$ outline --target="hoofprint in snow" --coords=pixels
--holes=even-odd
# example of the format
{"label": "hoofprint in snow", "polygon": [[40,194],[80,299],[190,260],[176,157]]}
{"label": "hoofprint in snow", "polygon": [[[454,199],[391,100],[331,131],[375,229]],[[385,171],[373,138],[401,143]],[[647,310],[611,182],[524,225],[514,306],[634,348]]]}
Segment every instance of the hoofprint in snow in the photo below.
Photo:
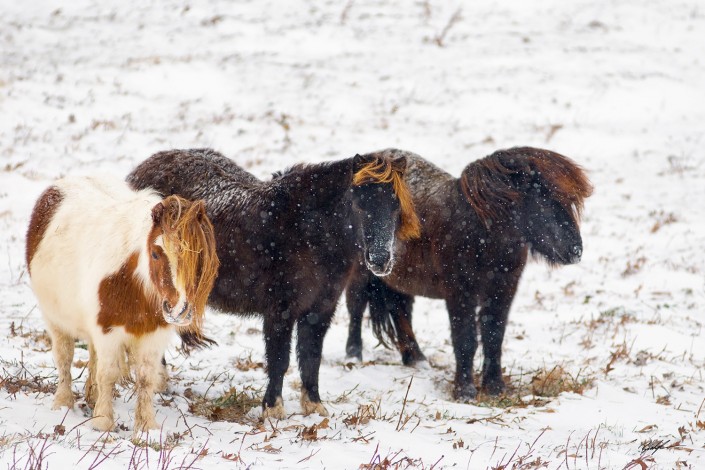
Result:
{"label": "hoofprint in snow", "polygon": [[[350,2],[196,2],[126,2],[112,5],[96,2],[3,2],[0,22],[0,152],[1,320],[0,459],[3,465],[96,468],[328,467],[513,468],[699,468],[705,465],[705,341],[702,337],[705,296],[705,157],[703,153],[705,12],[697,2],[542,2],[409,3]],[[104,172],[124,175],[149,155],[163,149],[213,146],[261,177],[299,161],[322,161],[393,146],[414,151],[456,175],[469,161],[514,144],[547,147],[569,156],[586,167],[597,190],[586,206],[582,230],[585,251],[582,263],[554,270],[536,262],[526,269],[511,313],[503,357],[512,392],[504,399],[465,404],[450,401],[453,362],[444,304],[418,298],[413,323],[430,367],[403,368],[396,353],[378,347],[368,327],[363,332],[365,362],[350,364],[343,354],[348,315],[341,306],[325,343],[321,379],[322,397],[333,415],[328,419],[297,414],[300,382],[294,361],[285,378],[284,396],[290,419],[258,424],[259,407],[244,412],[237,422],[211,421],[197,414],[201,403],[218,418],[226,406],[258,400],[265,384],[260,321],[208,311],[205,330],[221,344],[186,358],[173,347],[167,356],[172,376],[169,391],[155,401],[162,432],[131,441],[134,403],[131,388],[119,388],[115,404],[120,431],[104,435],[85,426],[85,409],[50,411],[55,373],[42,321],[23,266],[24,234],[35,198],[56,176]],[[78,348],[73,370],[74,391],[82,394],[87,352]]]}

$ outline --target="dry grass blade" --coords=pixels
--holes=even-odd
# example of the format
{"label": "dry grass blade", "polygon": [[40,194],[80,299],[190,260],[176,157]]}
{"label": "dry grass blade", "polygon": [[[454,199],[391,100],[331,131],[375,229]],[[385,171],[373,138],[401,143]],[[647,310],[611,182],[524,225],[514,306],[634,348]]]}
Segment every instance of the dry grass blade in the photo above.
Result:
{"label": "dry grass blade", "polygon": [[439,34],[434,37],[433,41],[440,47],[445,47],[445,39],[452,27],[462,19],[462,11],[460,8],[454,12],[443,29]]}

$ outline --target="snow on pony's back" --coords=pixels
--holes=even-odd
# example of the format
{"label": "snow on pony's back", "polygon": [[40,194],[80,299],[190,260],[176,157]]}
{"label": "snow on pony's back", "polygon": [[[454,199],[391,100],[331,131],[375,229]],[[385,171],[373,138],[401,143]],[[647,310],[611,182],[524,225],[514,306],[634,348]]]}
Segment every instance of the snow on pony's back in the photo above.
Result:
{"label": "snow on pony's back", "polygon": [[133,191],[123,181],[109,177],[75,177],[57,181],[40,196],[34,207],[27,234],[26,259],[32,285],[52,340],[52,349],[59,377],[53,408],[73,407],[70,369],[76,337],[87,340],[91,354],[85,400],[95,402],[92,424],[98,430],[113,429],[112,389],[121,372],[125,351],[129,350],[137,370],[135,431],[157,428],[152,401],[164,351],[176,327],[189,328],[199,335],[206,302],[218,269],[213,229],[202,201],[192,202],[177,196],[163,198],[150,191]]}

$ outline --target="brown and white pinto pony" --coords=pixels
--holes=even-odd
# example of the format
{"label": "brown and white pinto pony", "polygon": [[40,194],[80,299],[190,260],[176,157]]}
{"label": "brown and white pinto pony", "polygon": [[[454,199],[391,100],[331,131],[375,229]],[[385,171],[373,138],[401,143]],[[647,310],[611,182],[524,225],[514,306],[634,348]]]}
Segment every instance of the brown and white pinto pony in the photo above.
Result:
{"label": "brown and white pinto pony", "polygon": [[216,254],[214,232],[202,201],[192,202],[177,196],[162,198],[152,191],[134,191],[118,178],[75,177],[60,180],[43,192],[35,205],[27,232],[26,259],[32,286],[52,340],[52,349],[59,377],[53,408],[72,407],[74,403],[70,370],[74,352],[74,340],[78,338],[88,341],[91,356],[90,377],[86,385],[87,402],[95,399],[92,427],[106,432],[114,427],[112,399],[114,383],[124,374],[125,352],[129,350],[136,373],[136,395],[135,432],[158,428],[152,403],[153,394],[158,383],[163,354],[176,328],[187,328],[199,335],[206,303],[213,285],[219,264]]}

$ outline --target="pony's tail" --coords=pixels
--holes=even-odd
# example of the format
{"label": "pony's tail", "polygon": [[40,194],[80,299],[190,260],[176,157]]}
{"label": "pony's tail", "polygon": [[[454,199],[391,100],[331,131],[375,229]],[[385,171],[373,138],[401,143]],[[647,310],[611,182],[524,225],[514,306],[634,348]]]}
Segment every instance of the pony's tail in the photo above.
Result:
{"label": "pony's tail", "polygon": [[186,329],[179,331],[179,335],[182,342],[181,351],[187,356],[191,354],[194,350],[202,350],[218,344],[217,342],[199,331],[195,331],[187,327]]}
{"label": "pony's tail", "polygon": [[395,292],[388,287],[378,278],[374,276],[370,276],[370,281],[367,287],[367,291],[369,303],[370,318],[372,325],[373,333],[381,345],[388,349],[392,349],[391,345],[398,346],[399,343],[394,321],[395,315],[399,315],[397,302],[395,302]]}

